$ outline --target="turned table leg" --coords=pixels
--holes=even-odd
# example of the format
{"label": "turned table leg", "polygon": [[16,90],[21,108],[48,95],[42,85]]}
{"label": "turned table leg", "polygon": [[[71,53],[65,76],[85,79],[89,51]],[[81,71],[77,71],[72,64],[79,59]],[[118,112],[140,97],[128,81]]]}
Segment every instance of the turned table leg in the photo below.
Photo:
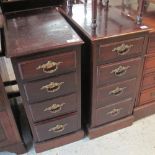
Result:
{"label": "turned table leg", "polygon": [[97,0],[92,0],[92,27],[93,29],[97,27],[96,21],[97,15]]}
{"label": "turned table leg", "polygon": [[137,24],[141,24],[142,22],[143,11],[144,11],[145,0],[139,0],[138,9],[138,14],[136,18],[136,22]]}

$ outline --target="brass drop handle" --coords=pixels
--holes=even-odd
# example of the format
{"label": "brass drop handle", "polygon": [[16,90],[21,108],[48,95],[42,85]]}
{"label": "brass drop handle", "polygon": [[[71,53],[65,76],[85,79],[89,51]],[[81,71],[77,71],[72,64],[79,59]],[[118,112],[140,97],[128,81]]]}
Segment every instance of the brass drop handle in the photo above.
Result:
{"label": "brass drop handle", "polygon": [[46,89],[44,90],[47,90],[47,92],[53,92],[51,93],[57,92],[61,87],[63,83],[64,85],[64,82],[59,82],[61,83],[55,82],[50,82],[49,84],[41,87],[40,89],[42,90]]}
{"label": "brass drop handle", "polygon": [[110,115],[114,117],[115,116],[119,115],[122,109],[123,108],[114,108],[114,109],[107,113],[107,115]]}
{"label": "brass drop handle", "polygon": [[38,70],[42,69],[44,73],[53,73],[58,70],[58,66],[62,63],[64,62],[60,62],[48,61],[47,63],[40,65],[35,69]]}
{"label": "brass drop handle", "polygon": [[61,111],[63,106],[66,104],[64,103],[60,103],[62,104],[54,104],[44,109],[44,112],[47,112],[48,111],[52,113],[56,113]]}
{"label": "brass drop handle", "polygon": [[111,71],[111,74],[113,74],[118,77],[125,75],[127,71],[130,67],[131,66],[119,66],[119,67]]}
{"label": "brass drop handle", "polygon": [[52,132],[58,133],[64,131],[66,126],[67,126],[67,124],[59,125],[60,124],[56,125],[56,126],[51,128],[47,131]]}
{"label": "brass drop handle", "polygon": [[117,52],[117,54],[123,56],[121,55],[126,55],[130,50],[133,46],[134,45],[127,45],[123,43],[124,44],[122,44],[119,46],[113,49],[112,51]]}
{"label": "brass drop handle", "polygon": [[120,96],[122,93],[123,95],[123,93],[126,88],[127,87],[119,88],[121,87],[116,87],[115,89],[109,92],[109,95]]}

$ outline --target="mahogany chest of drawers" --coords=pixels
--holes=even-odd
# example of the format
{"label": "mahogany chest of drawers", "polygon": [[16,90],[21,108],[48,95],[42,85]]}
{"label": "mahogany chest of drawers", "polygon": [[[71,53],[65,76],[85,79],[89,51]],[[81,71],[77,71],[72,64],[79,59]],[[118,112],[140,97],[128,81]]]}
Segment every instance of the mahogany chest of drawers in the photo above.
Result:
{"label": "mahogany chest of drawers", "polygon": [[[138,98],[138,93],[139,93],[141,77],[143,68],[144,56],[146,52],[146,47],[148,35],[148,30],[143,30],[139,27],[131,20],[122,14],[120,9],[111,6],[107,11],[102,7],[98,7],[97,9],[98,14],[97,19],[97,27],[93,28],[91,25],[91,18],[87,18],[93,13],[90,4],[85,5],[77,4],[73,6],[71,12],[72,12],[71,17],[68,13],[68,7],[67,9],[64,7],[59,9],[61,12],[80,35],[85,42],[85,46],[84,50],[85,52],[81,63],[87,65],[83,70],[81,75],[85,77],[85,81],[88,81],[87,85],[91,86],[87,88],[82,88],[84,95],[89,97],[84,101],[88,103],[84,110],[88,112],[88,118],[87,122],[89,122],[88,129],[88,134],[90,138],[93,138],[101,135],[124,127],[130,125],[133,121],[133,110]],[[79,19],[77,15],[79,10],[84,10],[81,13],[81,18]],[[86,57],[88,61],[86,63]]]}
{"label": "mahogany chest of drawers", "polygon": [[81,60],[81,46],[83,42],[71,27],[60,14],[56,9],[50,7],[48,8],[38,9],[31,11],[20,12],[7,14],[6,17],[5,33],[7,56],[11,58],[19,87],[31,128],[36,151],[39,152],[51,148],[75,141],[83,137],[84,133],[81,129]]}

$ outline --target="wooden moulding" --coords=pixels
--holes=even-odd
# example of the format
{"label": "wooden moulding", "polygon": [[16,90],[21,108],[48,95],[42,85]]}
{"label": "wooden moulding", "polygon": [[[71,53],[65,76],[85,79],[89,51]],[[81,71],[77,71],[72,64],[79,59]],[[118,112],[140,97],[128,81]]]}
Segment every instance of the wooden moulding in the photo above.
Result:
{"label": "wooden moulding", "polygon": [[134,116],[129,116],[127,117],[117,121],[111,122],[113,123],[105,124],[105,125],[90,129],[88,129],[88,137],[91,139],[96,138],[103,135],[113,132],[118,130],[129,126],[132,125],[132,124],[134,120]]}
{"label": "wooden moulding", "polygon": [[83,138],[84,138],[84,132],[85,131],[82,130],[72,133],[56,138],[45,141],[44,142],[36,143],[34,145],[36,152],[38,153],[51,149],[62,146],[63,145],[71,143],[79,140]]}
{"label": "wooden moulding", "polygon": [[19,143],[11,145],[5,146],[7,147],[0,148],[0,151],[6,151],[18,154],[23,154],[27,152],[27,150],[24,143],[20,142]]}
{"label": "wooden moulding", "polygon": [[151,103],[140,106],[135,108],[134,111],[134,115],[135,121],[141,119],[150,115],[155,114],[155,102],[151,102]]}

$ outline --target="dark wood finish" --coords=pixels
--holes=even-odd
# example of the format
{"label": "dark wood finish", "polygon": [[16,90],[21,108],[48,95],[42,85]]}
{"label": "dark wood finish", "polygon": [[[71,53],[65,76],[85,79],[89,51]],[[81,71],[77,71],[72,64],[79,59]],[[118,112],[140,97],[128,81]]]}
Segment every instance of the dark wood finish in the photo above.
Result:
{"label": "dark wood finish", "polygon": [[[24,141],[22,136],[24,136],[25,135],[21,135],[21,133],[16,123],[17,123],[15,120],[15,116],[13,115],[13,111],[11,108],[10,103],[7,97],[4,86],[2,82],[1,75],[0,77],[0,102],[2,106],[0,114],[0,150],[3,151],[7,151],[22,154],[20,153],[25,153],[27,150],[25,141]],[[27,141],[31,140],[28,137],[30,133],[28,132],[27,133]],[[23,120],[23,122],[25,122],[24,118]],[[29,131],[29,130],[26,126],[27,130]],[[25,131],[25,129],[23,129],[21,130]],[[21,117],[23,118],[25,117]]]}
{"label": "dark wood finish", "polygon": [[[121,101],[128,98],[132,98],[134,99],[135,97],[135,91],[137,90],[133,90],[133,89],[136,84],[136,78],[130,80],[124,81],[120,83],[113,84],[106,87],[100,87],[97,91],[97,102],[96,107],[98,108],[112,104],[117,103],[115,102]],[[134,100],[132,101],[134,102]]]}
{"label": "dark wood finish", "polygon": [[74,132],[67,135],[62,136],[54,139],[48,140],[50,141],[45,141],[41,143],[35,143],[35,145],[34,146],[37,153],[47,150],[50,148],[60,147],[60,146],[71,143],[72,142],[77,141],[83,138],[84,137],[84,133],[83,130],[79,130],[81,131]]}
{"label": "dark wood finish", "polygon": [[96,110],[96,119],[95,117],[96,126],[107,123],[107,122],[109,123],[113,121],[117,120],[121,118],[126,117],[132,114],[134,104],[133,106],[132,102],[132,98],[128,98],[130,99],[127,99],[123,101],[117,103],[117,101],[115,104],[103,107]]}
{"label": "dark wood finish", "polygon": [[134,120],[134,117],[132,116],[128,116],[128,117],[121,119],[105,125],[103,126],[101,126],[94,128],[89,129],[88,135],[90,139],[96,138],[100,136],[102,136],[109,133],[119,130],[126,127],[131,126]]}
{"label": "dark wood finish", "polygon": [[[71,25],[75,27],[76,31],[80,34],[81,38],[86,42],[85,47],[87,50],[84,57],[86,58],[88,54],[89,61],[86,68],[81,72],[89,72],[89,75],[83,74],[85,77],[85,79],[89,79],[89,83],[90,87],[85,88],[84,96],[88,95],[90,99],[84,101],[88,102],[87,106],[84,111],[88,111],[88,133],[90,136],[94,135],[94,137],[105,131],[113,131],[112,127],[118,119],[124,120],[124,117],[127,117],[132,114],[134,105],[137,101],[142,75],[144,56],[146,52],[147,39],[148,31],[147,27],[143,29],[140,26],[136,25],[134,21],[126,16],[122,12],[121,7],[114,7],[112,6],[107,9],[99,4],[94,7],[93,11],[90,5],[77,4],[72,6],[72,15],[67,13],[67,8],[65,7],[60,8],[59,10],[65,17]],[[124,82],[134,78],[136,79],[133,90],[134,97],[130,101],[120,100],[115,100],[115,98],[102,105],[100,103],[100,112],[99,109],[96,110],[97,105],[99,105],[98,100],[98,88],[107,87],[111,86],[116,85],[116,82]],[[124,111],[122,111],[122,116],[120,113],[120,117],[113,118],[109,116],[105,116],[107,112],[111,110],[112,114],[119,109],[112,111],[113,107],[117,106],[116,102],[120,102],[119,104],[124,107]],[[95,19],[96,15],[96,29],[92,28],[92,23],[91,19],[86,16],[89,14],[93,14],[92,18]],[[112,53],[111,50],[121,53],[126,54],[127,48],[129,52],[131,48],[131,54],[122,56],[118,56]],[[123,125],[118,124],[122,126],[126,126],[128,120],[122,122]],[[100,93],[100,98],[104,99],[105,94]],[[129,122],[130,126],[133,119],[133,115]],[[105,104],[110,106],[108,107],[112,109],[106,109]],[[80,19],[78,15],[80,10],[86,10],[80,12]],[[95,9],[97,9],[97,16],[95,10]],[[97,125],[102,125],[98,128]],[[130,45],[134,43],[131,47]],[[83,63],[85,61],[83,58]],[[124,43],[125,45],[121,45]],[[126,44],[129,46],[125,46]]]}
{"label": "dark wood finish", "polygon": [[[107,62],[111,60],[123,59],[130,56],[141,55],[143,51],[142,49],[144,41],[144,38],[142,37],[138,38],[136,38],[129,40],[124,40],[120,42],[117,42],[106,45],[100,45],[99,49],[98,60],[99,58],[99,63]],[[118,50],[122,47],[124,47],[124,49],[120,51]]]}
{"label": "dark wood finish", "polygon": [[135,120],[135,121],[143,118],[149,116],[153,114],[155,114],[155,102],[153,102],[139,106],[134,109],[134,114],[133,112]]}
{"label": "dark wood finish", "polygon": [[125,61],[121,61],[116,63],[105,65],[104,65],[97,67],[97,78],[98,84],[97,84],[98,86],[101,85],[109,84],[122,81],[123,80],[125,80],[137,77],[138,76],[138,72],[141,66],[141,58],[138,58],[134,59]]}
{"label": "dark wood finish", "polygon": [[[32,131],[34,144],[36,147],[38,146],[37,150],[43,151],[44,148],[48,149],[55,145],[49,145],[52,141],[58,144],[56,139],[59,137],[65,137],[62,144],[65,144],[80,138],[83,134],[76,134],[76,132],[81,131],[81,45],[83,42],[76,33],[56,9],[50,7],[39,9],[6,14],[6,24],[4,30],[6,41],[6,55],[10,57],[12,61],[19,88]],[[59,104],[67,102],[62,109],[59,114],[52,114],[48,111],[44,114],[44,110],[53,104]],[[48,61],[56,62],[60,62],[59,67],[55,65],[51,67],[51,63],[47,64]],[[50,72],[49,74],[43,73],[43,67],[45,72]],[[14,18],[16,21],[17,26],[14,25]],[[55,106],[51,108],[57,111],[57,110]],[[13,32],[15,35],[11,36]],[[25,35],[29,33],[31,35]],[[14,42],[16,37],[16,43]],[[39,67],[39,72],[37,68]]]}
{"label": "dark wood finish", "polygon": [[[76,78],[76,73],[72,73],[64,75],[63,75],[56,77],[49,78],[44,80],[36,81],[29,83],[23,84],[28,103],[34,103],[40,101],[47,100],[45,99],[50,99],[54,97],[58,97],[63,95],[67,95],[76,92],[77,79]],[[50,85],[51,82],[61,84],[60,86],[55,86],[48,88],[42,88],[48,85]],[[32,93],[33,91],[33,95]]]}
{"label": "dark wood finish", "polygon": [[149,88],[154,87],[155,85],[155,74],[153,73],[149,73],[151,74],[147,74],[143,76],[142,87],[141,89],[143,90]]}
{"label": "dark wood finish", "polygon": [[41,124],[35,125],[35,132],[36,130],[38,140],[36,141],[38,142],[46,140],[60,136],[64,135],[68,133],[75,132],[73,131],[78,131],[80,128],[78,121],[78,116],[76,115],[71,115],[73,116],[66,117],[62,119],[58,119],[55,121],[49,121]]}
{"label": "dark wood finish", "polygon": [[72,95],[65,96],[43,102],[35,104],[29,106],[32,116],[34,122],[36,122],[44,120],[51,118],[69,113],[76,112],[78,109],[76,101],[76,96],[77,98],[76,94],[70,94]]}
{"label": "dark wood finish", "polygon": [[155,88],[153,87],[154,88],[147,89],[143,91],[141,91],[140,101],[139,105],[146,104],[147,102],[151,102],[151,101],[155,100]]}
{"label": "dark wood finish", "polygon": [[[76,52],[70,51],[72,52],[65,51],[67,52],[59,54],[52,56],[44,57],[41,58],[24,61],[23,61],[20,63],[18,65],[20,72],[21,79],[24,80],[39,78],[42,77],[40,78],[51,76],[57,75],[73,71],[76,69]],[[50,60],[49,66],[49,68],[47,64]],[[44,64],[45,65],[47,65],[43,68],[42,68]],[[56,64],[52,64],[53,61]]]}
{"label": "dark wood finish", "polygon": [[[32,54],[43,52],[53,49],[56,49],[62,47],[67,47],[73,45],[80,45],[78,44],[83,42],[82,41],[78,36],[71,28],[64,18],[61,18],[57,19],[58,15],[58,13],[51,7],[47,8],[44,8],[27,11],[11,13],[6,14],[6,19],[7,19],[4,27],[6,42],[6,48],[7,50],[6,55],[9,57],[15,57]],[[13,18],[16,18],[16,24],[19,27],[15,27]],[[59,20],[59,22],[55,22],[55,20]],[[39,26],[34,26],[36,25],[41,25]],[[31,34],[32,35],[27,35],[27,34]]]}
{"label": "dark wood finish", "polygon": [[51,6],[57,6],[62,4],[63,2],[63,0],[55,0],[57,1],[49,0],[36,0],[38,1],[32,0],[2,0],[1,3],[1,5],[3,12],[8,12],[20,10],[31,9],[40,7]]}
{"label": "dark wood finish", "polygon": [[145,60],[144,70],[144,74],[154,72],[155,70],[155,56],[153,55],[149,55],[151,56],[147,56]]}

